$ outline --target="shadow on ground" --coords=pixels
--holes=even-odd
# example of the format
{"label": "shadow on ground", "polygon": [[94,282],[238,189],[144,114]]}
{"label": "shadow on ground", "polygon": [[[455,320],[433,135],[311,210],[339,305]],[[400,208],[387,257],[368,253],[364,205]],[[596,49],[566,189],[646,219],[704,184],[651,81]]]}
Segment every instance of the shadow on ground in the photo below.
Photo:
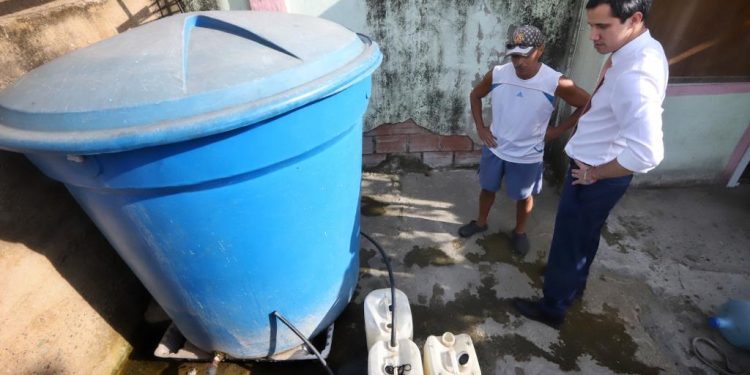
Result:
{"label": "shadow on ground", "polygon": [[148,295],[144,288],[61,183],[52,180],[43,175],[22,155],[0,151],[0,241],[23,244],[29,249],[47,258],[59,273],[111,327],[124,337],[130,337],[148,303]]}

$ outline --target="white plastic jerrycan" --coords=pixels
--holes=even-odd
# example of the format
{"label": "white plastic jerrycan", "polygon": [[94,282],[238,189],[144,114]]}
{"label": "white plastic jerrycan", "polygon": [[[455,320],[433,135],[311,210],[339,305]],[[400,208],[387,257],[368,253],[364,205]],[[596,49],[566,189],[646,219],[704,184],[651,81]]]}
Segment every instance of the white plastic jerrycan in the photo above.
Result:
{"label": "white plastic jerrycan", "polygon": [[[391,334],[391,322],[392,313],[390,308],[391,304],[391,288],[373,290],[366,297],[364,303],[364,316],[366,333],[366,337],[368,350],[370,350],[377,341],[385,341],[390,342]],[[406,339],[413,340],[413,324],[410,307],[407,296],[401,290],[395,289],[396,309],[396,340]]]}
{"label": "white plastic jerrycan", "polygon": [[481,371],[478,362],[475,349],[469,334],[461,334],[455,335],[450,332],[446,332],[441,337],[433,336],[429,336],[426,341],[424,347],[424,365],[425,375],[480,375]]}
{"label": "white plastic jerrycan", "polygon": [[424,375],[421,356],[418,348],[414,342],[408,339],[403,339],[398,341],[397,347],[391,347],[390,342],[386,340],[376,342],[369,351],[368,358],[368,375]]}

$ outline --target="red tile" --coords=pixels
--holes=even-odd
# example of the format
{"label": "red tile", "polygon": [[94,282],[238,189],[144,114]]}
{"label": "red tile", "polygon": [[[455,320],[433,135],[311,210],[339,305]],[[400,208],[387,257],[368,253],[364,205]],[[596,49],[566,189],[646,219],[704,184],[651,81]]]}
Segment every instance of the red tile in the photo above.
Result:
{"label": "red tile", "polygon": [[433,134],[416,134],[414,135],[409,135],[409,151],[412,152],[435,151],[439,151],[440,149],[441,136]]}
{"label": "red tile", "polygon": [[362,151],[363,155],[373,154],[374,152],[374,141],[373,137],[369,136],[364,136],[363,139],[363,144]]}
{"label": "red tile", "polygon": [[481,151],[470,151],[464,152],[458,151],[460,152],[455,152],[455,158],[454,165],[458,167],[473,166],[478,165],[481,158]]}
{"label": "red tile", "polygon": [[369,155],[363,155],[363,166],[366,167],[374,167],[376,166],[385,160],[387,156],[384,154],[371,154]]}
{"label": "red tile", "polygon": [[406,152],[407,150],[408,136],[400,135],[389,135],[387,136],[379,136],[375,137],[375,152],[379,154],[382,153],[391,153]]}
{"label": "red tile", "polygon": [[440,146],[439,150],[444,151],[471,151],[473,148],[473,142],[468,136],[462,135],[449,135],[447,136],[443,136],[440,141]]}
{"label": "red tile", "polygon": [[453,152],[423,152],[423,162],[427,165],[433,168],[437,168],[448,167],[452,165],[453,161]]}

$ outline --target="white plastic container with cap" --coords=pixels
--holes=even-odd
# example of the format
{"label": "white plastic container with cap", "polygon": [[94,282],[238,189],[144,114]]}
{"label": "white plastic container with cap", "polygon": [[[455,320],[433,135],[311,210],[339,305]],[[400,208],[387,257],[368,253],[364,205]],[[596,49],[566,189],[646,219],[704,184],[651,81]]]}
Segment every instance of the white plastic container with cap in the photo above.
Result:
{"label": "white plastic container with cap", "polygon": [[475,350],[471,338],[468,334],[461,334],[455,335],[450,332],[446,332],[441,337],[433,336],[429,336],[426,341],[424,347],[424,367],[425,375],[481,375],[481,372]]}
{"label": "white plastic container with cap", "polygon": [[[366,296],[364,303],[364,316],[366,333],[366,337],[368,350],[370,350],[376,342],[381,341],[390,342],[391,332],[392,313],[390,308],[391,304],[391,288],[387,288],[374,290]],[[395,288],[396,310],[396,341],[404,339],[413,340],[413,324],[410,306],[406,294]]]}
{"label": "white plastic container with cap", "polygon": [[397,347],[391,347],[390,342],[386,340],[377,341],[371,348],[368,355],[368,375],[421,375],[425,374],[423,369],[422,360],[419,349],[414,342],[408,339],[403,339],[398,341]]}

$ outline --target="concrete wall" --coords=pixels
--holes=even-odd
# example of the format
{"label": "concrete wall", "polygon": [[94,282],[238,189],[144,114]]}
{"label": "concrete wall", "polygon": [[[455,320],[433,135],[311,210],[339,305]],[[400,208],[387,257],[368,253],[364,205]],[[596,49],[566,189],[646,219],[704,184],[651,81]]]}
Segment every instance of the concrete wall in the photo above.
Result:
{"label": "concrete wall", "polygon": [[548,35],[548,46],[545,61],[549,64],[564,70],[565,58],[573,25],[579,1],[561,0],[528,1],[510,0],[470,0],[448,1],[404,0],[325,0],[312,2],[303,0],[285,0],[287,11],[318,16],[335,21],[355,31],[369,35],[378,42],[384,54],[384,62],[374,76],[373,94],[366,120],[367,129],[386,123],[400,122],[411,118],[419,125],[441,134],[474,134],[474,126],[470,116],[468,95],[472,87],[492,66],[504,60],[504,46],[509,30],[522,23],[532,23],[539,26]]}
{"label": "concrete wall", "polygon": [[[717,83],[705,85],[670,84],[664,104],[663,122],[665,158],[661,165],[647,174],[635,175],[634,184],[649,185],[671,185],[685,183],[719,183],[729,160],[749,123],[750,116],[750,84]],[[594,50],[588,34],[585,9],[582,4],[580,9],[581,15],[578,27],[578,34],[570,66],[571,77],[582,87],[588,91],[592,91],[605,57]]]}

